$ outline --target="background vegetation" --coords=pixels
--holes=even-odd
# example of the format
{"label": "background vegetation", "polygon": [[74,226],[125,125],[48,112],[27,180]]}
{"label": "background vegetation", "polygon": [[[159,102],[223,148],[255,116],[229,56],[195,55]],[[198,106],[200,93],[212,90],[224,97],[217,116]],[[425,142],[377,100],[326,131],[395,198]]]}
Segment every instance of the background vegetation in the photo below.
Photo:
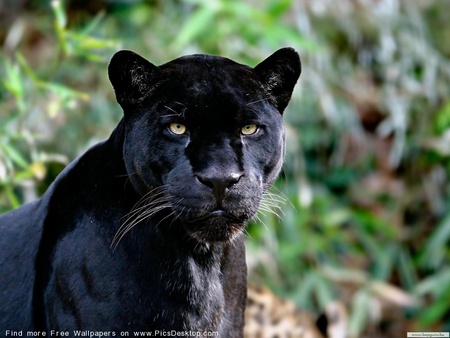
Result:
{"label": "background vegetation", "polygon": [[261,222],[249,226],[248,257],[252,283],[266,284],[279,294],[294,300],[298,305],[315,313],[329,311],[333,305],[340,305],[349,337],[404,336],[407,330],[450,330],[450,165],[450,20],[450,2],[435,0],[247,0],[186,0],[20,1],[4,0],[0,6],[0,212],[5,212],[41,195],[61,169],[90,145],[108,136],[122,115],[106,76],[107,63],[114,51],[123,48],[135,50],[157,64],[184,54],[200,52],[221,55],[254,65],[280,47],[291,46],[299,50],[303,63],[303,74],[285,116],[288,128],[288,154],[283,174],[274,190],[280,200],[274,214],[260,214]]}

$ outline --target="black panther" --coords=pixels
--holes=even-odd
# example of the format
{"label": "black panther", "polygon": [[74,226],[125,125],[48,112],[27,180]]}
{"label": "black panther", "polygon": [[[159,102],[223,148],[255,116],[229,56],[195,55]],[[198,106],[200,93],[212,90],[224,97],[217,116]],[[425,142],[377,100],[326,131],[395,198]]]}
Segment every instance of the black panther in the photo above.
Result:
{"label": "black panther", "polygon": [[222,57],[190,54],[157,67],[132,51],[119,51],[113,56],[108,69],[109,77],[124,115],[109,139],[94,146],[64,169],[40,199],[0,217],[0,335],[5,335],[6,330],[44,331],[59,330],[131,331],[208,332],[216,332],[219,337],[242,337],[246,296],[246,270],[243,233],[248,220],[255,217],[262,198],[279,174],[284,156],[285,134],[282,116],[301,71],[300,57],[292,48],[282,48],[253,68]]}

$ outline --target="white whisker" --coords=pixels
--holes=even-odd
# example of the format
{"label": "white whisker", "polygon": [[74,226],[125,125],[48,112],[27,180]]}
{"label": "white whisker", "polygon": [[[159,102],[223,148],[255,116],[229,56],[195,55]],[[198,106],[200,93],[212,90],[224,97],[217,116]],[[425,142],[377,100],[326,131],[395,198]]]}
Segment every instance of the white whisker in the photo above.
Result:
{"label": "white whisker", "polygon": [[267,98],[263,98],[261,99],[250,102],[246,104],[247,106],[261,102],[270,100]]}
{"label": "white whisker", "polygon": [[[112,241],[111,246],[114,250],[127,233],[128,233],[138,224],[150,218],[160,211],[171,208],[172,206],[164,190],[166,186],[161,186],[151,190],[141,197],[137,203],[132,208],[130,212],[123,217],[124,221],[117,231]],[[175,214],[173,210],[168,216],[164,217],[163,220]]]}

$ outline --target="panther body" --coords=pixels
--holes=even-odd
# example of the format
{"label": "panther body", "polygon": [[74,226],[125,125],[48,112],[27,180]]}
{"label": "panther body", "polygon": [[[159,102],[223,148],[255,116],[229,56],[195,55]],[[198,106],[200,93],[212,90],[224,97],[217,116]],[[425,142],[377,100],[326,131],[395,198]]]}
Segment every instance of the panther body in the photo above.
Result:
{"label": "panther body", "polygon": [[243,235],[246,222],[255,216],[261,199],[280,171],[284,154],[284,130],[282,115],[300,73],[300,59],[294,50],[285,47],[253,68],[220,57],[201,55],[181,57],[158,67],[133,52],[121,50],[113,57],[109,66],[109,75],[124,116],[108,140],[94,146],[67,167],[56,179],[42,198],[0,217],[0,335],[7,330],[25,330],[46,331],[55,330],[138,331],[217,332],[220,337],[242,337],[246,292],[246,270]]}

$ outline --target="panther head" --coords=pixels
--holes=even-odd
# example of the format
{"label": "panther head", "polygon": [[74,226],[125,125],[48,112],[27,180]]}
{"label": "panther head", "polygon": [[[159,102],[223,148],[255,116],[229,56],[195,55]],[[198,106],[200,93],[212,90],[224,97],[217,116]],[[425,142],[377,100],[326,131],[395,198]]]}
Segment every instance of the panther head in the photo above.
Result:
{"label": "panther head", "polygon": [[168,209],[173,222],[179,222],[189,235],[201,242],[208,243],[231,240],[244,229],[246,222],[256,215],[262,197],[275,180],[281,168],[284,156],[285,133],[282,115],[288,103],[301,71],[299,55],[291,47],[279,50],[258,65],[252,68],[222,57],[202,55],[185,56],[159,66],[154,65],[140,56],[130,51],[119,51],[113,57],[109,66],[109,77],[114,88],[117,100],[124,110],[125,134],[123,154],[126,169],[133,187],[144,198],[142,204],[148,216],[159,210]]}

